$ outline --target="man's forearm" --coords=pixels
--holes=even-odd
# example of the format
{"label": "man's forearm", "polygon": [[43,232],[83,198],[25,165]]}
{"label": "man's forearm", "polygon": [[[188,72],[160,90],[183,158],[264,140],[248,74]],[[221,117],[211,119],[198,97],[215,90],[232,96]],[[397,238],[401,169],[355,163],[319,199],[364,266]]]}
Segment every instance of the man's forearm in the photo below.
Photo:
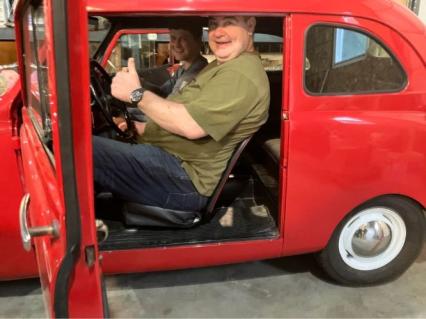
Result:
{"label": "man's forearm", "polygon": [[206,136],[205,132],[191,116],[188,112],[183,104],[178,103],[168,100],[162,98],[149,91],[145,91],[143,99],[139,102],[138,107],[150,118],[161,127],[172,133],[183,136],[189,139],[197,139]]}
{"label": "man's forearm", "polygon": [[[188,112],[183,104],[176,103],[162,98],[147,90],[144,94],[142,100],[138,103],[138,107],[150,118],[161,127],[172,133],[183,136],[189,139],[197,139],[206,136],[205,132],[191,116]],[[139,77],[135,67],[135,63],[133,58],[129,58],[128,63],[128,68],[124,68],[112,79],[111,92],[114,97],[125,102],[132,102],[131,94],[139,89],[141,85]]]}

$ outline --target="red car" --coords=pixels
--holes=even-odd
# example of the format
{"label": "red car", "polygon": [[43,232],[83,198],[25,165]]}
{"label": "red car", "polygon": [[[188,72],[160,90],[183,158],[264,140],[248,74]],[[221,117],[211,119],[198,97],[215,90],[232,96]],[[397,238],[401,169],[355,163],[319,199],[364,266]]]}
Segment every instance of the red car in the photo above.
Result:
{"label": "red car", "polygon": [[[213,265],[279,257],[305,253],[318,253],[318,260],[328,274],[339,283],[360,285],[383,282],[395,278],[406,270],[421,251],[425,233],[426,177],[426,125],[426,28],[407,8],[388,0],[364,1],[244,1],[147,1],[63,0],[18,1],[15,13],[16,36],[19,55],[20,83],[1,96],[0,123],[2,179],[0,247],[3,254],[0,275],[3,280],[40,276],[50,316],[98,317],[107,315],[107,303],[102,284],[102,274],[151,271]],[[114,114],[107,104],[110,77],[128,56],[140,58],[138,66],[141,73],[153,65],[162,35],[171,21],[197,16],[206,21],[208,16],[239,14],[257,16],[255,46],[261,54],[270,82],[271,99],[269,120],[252,139],[241,155],[237,152],[208,206],[211,219],[189,229],[130,227],[132,214],[113,198],[93,193],[92,134],[112,134],[110,117]],[[88,27],[94,21],[109,25],[108,31],[90,61]],[[96,227],[95,216],[105,221],[103,227]],[[98,240],[97,231],[105,236],[108,228],[109,236]],[[136,33],[139,43],[129,39]]]}

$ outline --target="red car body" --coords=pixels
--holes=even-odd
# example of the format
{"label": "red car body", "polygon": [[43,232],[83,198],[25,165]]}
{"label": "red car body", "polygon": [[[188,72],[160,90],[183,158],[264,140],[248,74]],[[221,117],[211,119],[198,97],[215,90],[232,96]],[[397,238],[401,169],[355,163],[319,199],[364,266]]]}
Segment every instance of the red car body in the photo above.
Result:
{"label": "red car body", "polygon": [[[0,228],[0,248],[3,258],[0,268],[0,279],[5,280],[41,276],[50,315],[67,314],[74,317],[96,317],[106,315],[102,301],[101,272],[106,274],[153,271],[205,266],[279,257],[319,251],[325,248],[338,224],[355,208],[371,199],[385,195],[397,195],[412,200],[422,208],[426,207],[426,150],[423,143],[426,138],[426,28],[414,15],[398,4],[388,0],[343,2],[337,0],[325,1],[245,1],[243,7],[240,1],[182,1],[96,0],[64,2],[66,8],[56,7],[53,0],[46,0],[44,10],[46,18],[46,60],[51,61],[68,60],[69,83],[69,130],[66,136],[61,127],[67,121],[60,111],[62,86],[55,80],[61,63],[49,64],[48,77],[51,90],[53,141],[56,174],[52,172],[49,157],[34,130],[24,89],[20,96],[20,83],[1,97],[0,119],[1,191],[2,222]],[[137,249],[98,251],[94,221],[91,143],[91,121],[89,109],[89,57],[87,47],[87,13],[91,15],[172,15],[246,14],[280,17],[284,19],[281,142],[279,210],[277,224],[280,235],[272,239],[240,241]],[[407,76],[406,86],[396,92],[320,96],[307,93],[304,86],[305,50],[305,34],[311,25],[326,23],[358,29],[371,34],[388,48],[399,62]],[[22,247],[18,213],[21,199],[27,193],[31,194],[29,217],[31,226],[51,225],[57,223],[60,236],[55,239],[45,236],[33,240],[37,253],[25,251]],[[26,3],[19,1],[16,13],[17,38],[21,80],[26,81],[23,55],[25,45],[22,22]],[[59,18],[58,11],[67,13],[67,47],[62,53],[68,55],[59,58],[53,31]],[[78,213],[80,222],[74,223],[68,214],[71,210]],[[57,299],[60,291],[66,292],[65,307]],[[74,168],[67,167],[72,148]],[[78,239],[72,248],[73,236]],[[62,148],[68,142],[70,149]],[[35,172],[31,165],[38,165]],[[77,187],[65,189],[71,184]]]}

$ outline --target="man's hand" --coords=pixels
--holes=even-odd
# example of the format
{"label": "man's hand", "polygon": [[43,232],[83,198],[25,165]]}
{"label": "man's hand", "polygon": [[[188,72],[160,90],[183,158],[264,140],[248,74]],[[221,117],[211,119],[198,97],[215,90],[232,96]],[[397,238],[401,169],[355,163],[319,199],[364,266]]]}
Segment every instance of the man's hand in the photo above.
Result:
{"label": "man's hand", "polygon": [[130,99],[129,99],[131,92],[141,87],[140,79],[136,70],[135,65],[134,58],[128,58],[128,66],[119,71],[116,75],[112,80],[111,89],[111,94],[116,98],[124,102],[129,102],[130,104]]}
{"label": "man's hand", "polygon": [[[114,122],[121,131],[125,132],[128,128],[127,124],[124,118],[120,117],[113,117],[113,120]],[[146,123],[143,122],[133,121],[134,126],[138,135],[142,135],[144,132]]]}
{"label": "man's hand", "polygon": [[122,117],[112,117],[113,121],[121,131],[125,132],[128,129],[127,124],[124,118]]}

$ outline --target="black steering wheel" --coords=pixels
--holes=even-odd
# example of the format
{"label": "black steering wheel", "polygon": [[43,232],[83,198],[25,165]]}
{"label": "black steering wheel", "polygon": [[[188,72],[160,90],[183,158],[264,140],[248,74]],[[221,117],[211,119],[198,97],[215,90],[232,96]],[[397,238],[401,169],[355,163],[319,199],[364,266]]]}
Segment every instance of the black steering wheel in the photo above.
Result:
{"label": "black steering wheel", "polygon": [[[132,142],[136,142],[136,137],[134,125],[125,103],[111,96],[111,77],[97,61],[91,59],[90,64],[90,80],[91,104],[93,115],[94,133],[104,131],[106,127],[115,131],[119,137],[127,141]],[[127,131],[122,131],[113,120],[113,118],[119,116],[123,117],[128,127]]]}

